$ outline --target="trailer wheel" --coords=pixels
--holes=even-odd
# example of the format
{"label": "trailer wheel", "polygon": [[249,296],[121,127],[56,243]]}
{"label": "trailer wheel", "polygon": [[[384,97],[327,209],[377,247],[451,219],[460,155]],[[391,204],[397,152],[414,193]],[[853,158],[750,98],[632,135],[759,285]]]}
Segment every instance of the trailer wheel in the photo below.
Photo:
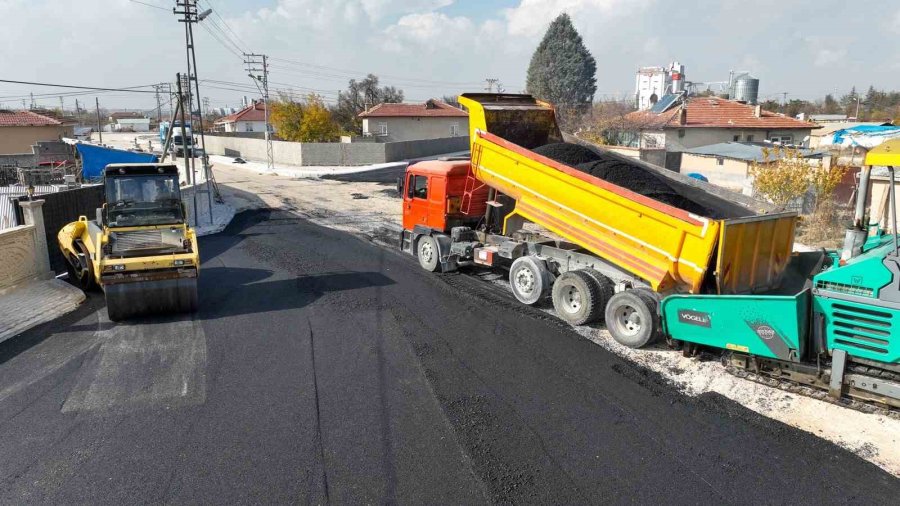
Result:
{"label": "trailer wheel", "polygon": [[641,290],[629,290],[613,295],[608,304],[605,312],[606,326],[613,338],[619,343],[631,348],[640,348],[650,343],[657,337],[659,328],[658,317],[655,307],[656,302],[652,295],[639,293]]}
{"label": "trailer wheel", "polygon": [[419,240],[417,244],[417,257],[422,268],[430,272],[434,272],[438,270],[440,264],[439,259],[440,254],[437,243],[433,237],[423,235]]}
{"label": "trailer wheel", "polygon": [[600,317],[603,308],[598,303],[602,298],[599,285],[592,276],[580,270],[564,272],[555,282],[552,289],[552,297],[554,308],[559,316],[564,320],[573,325],[581,325],[595,321]]}
{"label": "trailer wheel", "polygon": [[597,283],[599,291],[597,300],[596,301],[599,313],[599,318],[603,318],[605,309],[609,301],[615,292],[615,284],[612,279],[602,274],[598,271],[593,269],[584,269],[580,271],[583,272],[589,276]]}
{"label": "trailer wheel", "polygon": [[517,300],[527,305],[532,305],[545,298],[551,287],[551,276],[545,262],[528,256],[516,258],[509,271],[509,280],[510,288]]}

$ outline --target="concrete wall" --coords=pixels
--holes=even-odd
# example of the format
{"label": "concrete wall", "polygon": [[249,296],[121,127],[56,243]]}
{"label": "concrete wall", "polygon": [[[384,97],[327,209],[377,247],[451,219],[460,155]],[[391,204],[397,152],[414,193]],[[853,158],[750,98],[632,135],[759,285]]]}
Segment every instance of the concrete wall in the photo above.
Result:
{"label": "concrete wall", "polygon": [[[737,135],[740,142],[749,141],[748,136],[752,136],[752,141],[759,142],[770,139],[774,136],[793,135],[793,142],[799,145],[812,130],[801,129],[779,130],[753,129],[699,128],[689,128],[679,129],[674,127],[665,129],[665,150],[670,151],[680,151],[723,142],[733,142]],[[679,132],[683,132],[683,136],[679,136]],[[645,137],[649,132],[644,134]]]}
{"label": "concrete wall", "polygon": [[0,128],[0,154],[26,153],[31,151],[31,146],[37,143],[37,141],[50,141],[59,140],[63,137],[74,137],[74,126],[43,126],[41,127],[4,127]]}
{"label": "concrete wall", "polygon": [[[461,137],[386,143],[301,143],[281,141],[273,141],[273,154],[275,163],[299,166],[315,166],[368,165],[468,150],[468,137]],[[265,140],[212,135],[206,135],[206,146],[208,154],[231,156],[239,156],[251,160],[262,161],[266,159],[266,145]]]}
{"label": "concrete wall", "polygon": [[22,203],[25,211],[26,225],[0,231],[0,256],[3,260],[0,264],[0,295],[20,284],[39,279],[48,279],[51,275],[48,252],[41,209],[43,201]]}
{"label": "concrete wall", "polygon": [[[711,156],[703,156],[683,152],[680,172],[684,174],[699,173],[707,177],[710,183],[748,195],[752,194],[752,178],[749,173],[750,163],[745,161]],[[719,159],[722,162],[720,166]]]}
{"label": "concrete wall", "polygon": [[[383,142],[392,142],[427,139],[437,139],[451,137],[451,125],[457,125],[457,136],[467,136],[468,130],[468,117],[424,117],[418,118],[396,117],[363,118],[363,132],[377,137]],[[387,128],[387,135],[381,135],[380,124],[385,124]]]}
{"label": "concrete wall", "polygon": [[38,156],[33,153],[19,153],[15,154],[0,154],[0,166],[31,167],[37,166],[38,160]]}

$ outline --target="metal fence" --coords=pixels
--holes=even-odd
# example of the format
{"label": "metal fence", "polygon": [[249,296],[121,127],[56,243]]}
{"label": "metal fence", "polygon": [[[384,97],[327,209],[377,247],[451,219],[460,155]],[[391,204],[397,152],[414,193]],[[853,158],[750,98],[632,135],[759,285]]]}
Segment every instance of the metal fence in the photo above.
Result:
{"label": "metal fence", "polygon": [[[22,185],[7,186],[0,187],[0,230],[17,226],[17,221],[16,216],[19,211],[18,206],[15,202],[20,198],[27,195],[27,187]],[[38,196],[55,193],[66,189],[65,185],[39,185],[35,187],[35,196]]]}

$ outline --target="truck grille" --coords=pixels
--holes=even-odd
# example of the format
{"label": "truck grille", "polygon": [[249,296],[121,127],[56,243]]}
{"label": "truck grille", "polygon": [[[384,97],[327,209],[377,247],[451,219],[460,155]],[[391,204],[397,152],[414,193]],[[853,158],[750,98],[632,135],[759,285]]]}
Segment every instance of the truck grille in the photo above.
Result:
{"label": "truck grille", "polygon": [[834,338],[834,342],[848,348],[855,348],[869,352],[880,353],[887,353],[892,337],[892,314],[874,309],[864,309],[841,304],[833,304],[832,334]]}
{"label": "truck grille", "polygon": [[163,249],[170,249],[174,247],[181,248],[181,235],[178,231],[162,230],[144,230],[140,231],[120,232],[113,233],[113,253],[123,253],[134,250]]}

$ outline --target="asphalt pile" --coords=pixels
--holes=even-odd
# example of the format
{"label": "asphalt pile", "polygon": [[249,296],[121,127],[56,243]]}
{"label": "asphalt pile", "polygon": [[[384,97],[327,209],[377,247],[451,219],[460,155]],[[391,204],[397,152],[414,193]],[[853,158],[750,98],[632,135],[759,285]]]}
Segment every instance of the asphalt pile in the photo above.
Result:
{"label": "asphalt pile", "polygon": [[554,143],[534,148],[534,152],[585,173],[625,188],[658,201],[701,216],[709,216],[713,213],[707,208],[681,195],[661,177],[639,165],[627,162],[615,157],[602,155],[582,146],[572,143]]}

